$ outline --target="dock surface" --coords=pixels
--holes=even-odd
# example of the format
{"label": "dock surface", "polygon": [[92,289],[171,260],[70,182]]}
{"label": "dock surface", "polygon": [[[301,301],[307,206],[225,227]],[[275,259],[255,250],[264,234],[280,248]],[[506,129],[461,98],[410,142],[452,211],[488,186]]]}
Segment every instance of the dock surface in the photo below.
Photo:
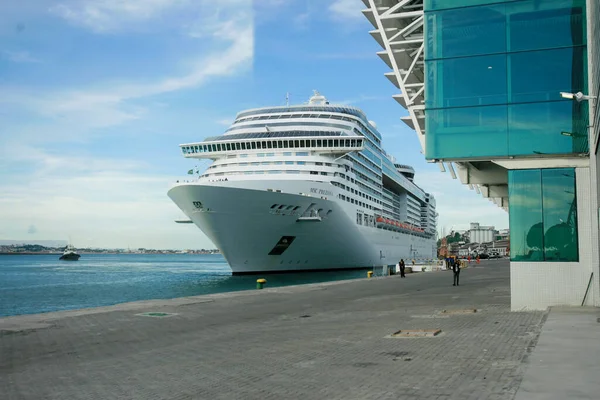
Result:
{"label": "dock surface", "polygon": [[[0,391],[2,399],[228,399],[514,399],[523,378],[528,358],[538,339],[547,312],[510,312],[509,268],[507,260],[487,260],[462,271],[460,287],[452,287],[452,273],[447,271],[409,274],[405,280],[398,276],[275,288],[242,292],[130,303],[110,307],[5,318],[0,319]],[[392,337],[396,331],[441,329],[436,337]]]}

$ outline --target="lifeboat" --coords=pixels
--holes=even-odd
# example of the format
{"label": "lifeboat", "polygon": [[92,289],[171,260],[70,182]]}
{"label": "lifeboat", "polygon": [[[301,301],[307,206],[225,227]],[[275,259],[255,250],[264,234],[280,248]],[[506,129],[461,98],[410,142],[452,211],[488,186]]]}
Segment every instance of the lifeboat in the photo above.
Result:
{"label": "lifeboat", "polygon": [[380,217],[377,217],[376,221],[377,223],[381,223],[385,222],[384,218]]}

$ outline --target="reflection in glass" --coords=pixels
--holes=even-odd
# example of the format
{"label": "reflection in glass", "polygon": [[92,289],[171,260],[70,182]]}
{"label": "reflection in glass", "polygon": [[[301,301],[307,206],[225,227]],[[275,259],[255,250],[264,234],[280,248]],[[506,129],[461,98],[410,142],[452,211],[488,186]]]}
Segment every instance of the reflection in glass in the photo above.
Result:
{"label": "reflection in glass", "polygon": [[573,93],[584,91],[585,80],[582,78],[585,71],[586,59],[586,47],[579,46],[560,49],[517,53],[509,54],[510,75],[509,79],[511,91],[510,98],[511,103],[541,101],[552,101],[560,99],[559,94],[562,90]]}
{"label": "reflection in glass", "polygon": [[512,261],[543,261],[543,224],[542,203],[541,170],[510,170],[508,174],[509,198],[510,250]]}
{"label": "reflection in glass", "polygon": [[425,112],[426,118],[426,158],[480,157],[487,156],[507,155],[507,113],[506,106],[487,106],[485,107],[475,107],[429,110]]}
{"label": "reflection in glass", "polygon": [[426,86],[426,107],[431,108],[454,107],[501,104],[507,104],[507,79],[506,58],[505,54],[488,56],[461,58],[431,61],[426,62],[427,81]]}
{"label": "reflection in glass", "polygon": [[587,129],[586,125],[588,118],[581,120],[581,116],[587,116],[587,104],[579,103],[569,100],[565,101],[509,105],[508,113],[509,117],[508,128],[508,155],[547,154],[561,154],[580,153],[588,151]]}
{"label": "reflection in glass", "polygon": [[[442,0],[424,0],[424,10],[427,11],[439,10],[453,8],[465,7],[483,5],[502,2],[503,0],[501,0]],[[513,1],[511,0],[504,0],[505,1]]]}
{"label": "reflection in glass", "polygon": [[511,261],[550,261],[573,262],[578,261],[577,204],[575,182],[575,171],[572,167],[561,169],[525,170],[509,170],[509,194],[511,249]]}
{"label": "reflection in glass", "polygon": [[516,51],[574,46],[585,44],[586,37],[585,8],[585,0],[544,0],[543,4],[532,1],[519,2],[507,4],[506,8],[509,20],[509,51]]}
{"label": "reflection in glass", "polygon": [[433,13],[426,15],[425,32],[426,36],[425,59],[445,58],[485,54],[502,53],[506,52],[506,19],[504,11],[505,5],[464,8]]}
{"label": "reflection in glass", "polygon": [[544,236],[544,255],[546,261],[578,261],[577,213],[575,189],[575,177],[573,169],[542,169],[543,222],[545,231]]}

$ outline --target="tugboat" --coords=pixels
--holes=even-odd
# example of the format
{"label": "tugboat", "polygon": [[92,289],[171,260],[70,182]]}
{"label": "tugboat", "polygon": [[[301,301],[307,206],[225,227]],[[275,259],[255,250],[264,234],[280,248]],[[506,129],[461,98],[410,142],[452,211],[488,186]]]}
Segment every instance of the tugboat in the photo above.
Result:
{"label": "tugboat", "polygon": [[73,246],[69,244],[64,251],[63,255],[58,260],[75,261],[79,260],[80,256],[75,250]]}

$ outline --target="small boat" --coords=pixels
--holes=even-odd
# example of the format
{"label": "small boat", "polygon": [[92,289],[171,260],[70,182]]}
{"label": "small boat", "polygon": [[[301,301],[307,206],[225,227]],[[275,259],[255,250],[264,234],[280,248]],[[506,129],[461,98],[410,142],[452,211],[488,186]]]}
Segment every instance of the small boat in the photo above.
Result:
{"label": "small boat", "polygon": [[63,255],[58,260],[75,261],[79,260],[80,256],[75,250],[73,246],[69,244],[64,251]]}

